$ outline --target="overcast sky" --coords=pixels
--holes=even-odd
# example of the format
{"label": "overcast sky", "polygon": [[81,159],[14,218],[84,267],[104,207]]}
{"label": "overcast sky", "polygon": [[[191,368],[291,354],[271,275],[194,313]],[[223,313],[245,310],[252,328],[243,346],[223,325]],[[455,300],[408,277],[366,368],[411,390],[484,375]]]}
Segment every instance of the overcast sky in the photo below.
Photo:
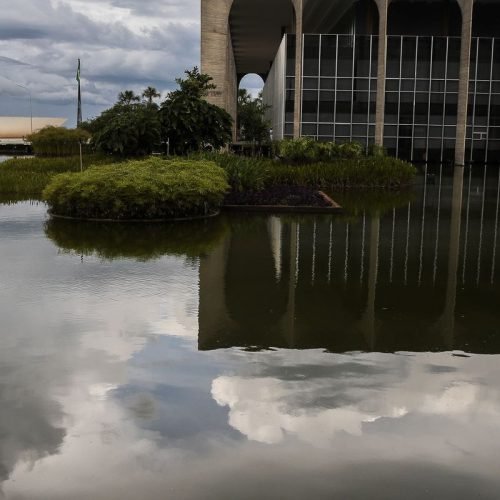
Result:
{"label": "overcast sky", "polygon": [[0,0],[0,116],[30,115],[28,92],[15,84],[27,86],[33,94],[33,113],[38,116],[59,116],[68,118],[68,127],[75,124],[77,83],[75,79],[78,57],[82,62],[82,86],[84,106],[83,113],[85,119],[95,116],[115,102],[118,91],[132,89],[138,92],[151,84],[164,93],[175,86],[174,80],[186,69],[199,64],[200,12],[199,0]]}

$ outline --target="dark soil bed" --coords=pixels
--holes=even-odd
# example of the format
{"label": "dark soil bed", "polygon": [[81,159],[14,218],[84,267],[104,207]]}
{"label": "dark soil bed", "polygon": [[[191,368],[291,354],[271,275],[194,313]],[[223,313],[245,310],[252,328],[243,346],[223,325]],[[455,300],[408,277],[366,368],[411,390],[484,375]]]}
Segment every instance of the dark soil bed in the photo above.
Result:
{"label": "dark soil bed", "polygon": [[330,202],[316,189],[306,187],[286,186],[274,186],[261,191],[232,192],[225,197],[225,205],[242,205],[251,206],[255,205],[274,206],[297,206],[322,207],[326,208],[332,206]]}

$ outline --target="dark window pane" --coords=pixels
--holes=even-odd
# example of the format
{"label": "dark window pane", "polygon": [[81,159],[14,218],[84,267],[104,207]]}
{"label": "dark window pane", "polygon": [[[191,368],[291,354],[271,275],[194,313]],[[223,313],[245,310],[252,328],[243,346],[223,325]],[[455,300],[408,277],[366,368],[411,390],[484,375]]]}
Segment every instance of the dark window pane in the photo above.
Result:
{"label": "dark window pane", "polygon": [[304,38],[304,59],[303,70],[304,76],[317,76],[319,69],[319,35],[306,35]]}
{"label": "dark window pane", "polygon": [[304,91],[303,94],[302,120],[306,122],[317,122],[318,102],[318,91]]}
{"label": "dark window pane", "polygon": [[429,78],[430,74],[431,47],[431,38],[419,38],[418,47],[418,52],[417,61],[418,59],[417,68],[417,78]]}
{"label": "dark window pane", "polygon": [[334,102],[335,96],[334,92],[320,92],[319,122],[334,122]]}
{"label": "dark window pane", "polygon": [[415,76],[416,41],[416,38],[412,37],[404,37],[403,40],[402,74],[402,78],[414,78]]}
{"label": "dark window pane", "polygon": [[322,78],[320,81],[320,88],[323,90],[333,90],[335,87],[335,80],[332,78]]}
{"label": "dark window pane", "polygon": [[337,76],[342,77],[352,77],[353,61],[353,36],[349,35],[339,35],[338,50],[338,57]]}
{"label": "dark window pane", "polygon": [[321,76],[335,76],[336,49],[336,36],[331,35],[331,36],[326,35],[322,36],[321,49]]}

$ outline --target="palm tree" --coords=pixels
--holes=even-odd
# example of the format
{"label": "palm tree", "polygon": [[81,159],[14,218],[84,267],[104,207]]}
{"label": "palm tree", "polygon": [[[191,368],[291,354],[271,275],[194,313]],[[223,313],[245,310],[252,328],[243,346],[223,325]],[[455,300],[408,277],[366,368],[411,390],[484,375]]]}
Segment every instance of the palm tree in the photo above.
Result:
{"label": "palm tree", "polygon": [[133,102],[138,102],[140,101],[140,97],[135,94],[132,90],[126,90],[124,91],[119,93],[118,98],[118,103],[126,105],[130,105]]}
{"label": "palm tree", "polygon": [[143,92],[142,94],[143,98],[145,98],[150,105],[152,104],[154,99],[162,97],[161,96],[161,95],[157,90],[155,87],[148,86]]}

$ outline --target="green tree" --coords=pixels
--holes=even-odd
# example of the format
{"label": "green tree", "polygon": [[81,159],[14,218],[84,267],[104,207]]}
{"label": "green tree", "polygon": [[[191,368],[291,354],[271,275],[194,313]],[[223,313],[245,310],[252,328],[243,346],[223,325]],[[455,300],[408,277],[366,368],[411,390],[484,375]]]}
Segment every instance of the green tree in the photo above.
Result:
{"label": "green tree", "polygon": [[120,101],[111,108],[105,111],[98,117],[90,122],[86,122],[81,126],[92,134],[92,142],[95,148],[104,152],[124,156],[140,156],[150,154],[156,149],[160,149],[160,134],[161,128],[157,104],[150,105],[146,103],[124,103]]}
{"label": "green tree", "polygon": [[245,88],[238,91],[238,135],[241,140],[261,144],[270,140],[270,122],[265,117],[266,111],[270,108],[263,103],[262,93],[259,93],[258,98],[253,98]]}
{"label": "green tree", "polygon": [[154,99],[162,97],[161,96],[161,95],[157,90],[155,87],[149,86],[142,92],[142,97],[146,100],[149,105],[153,104]]}
{"label": "green tree", "polygon": [[139,102],[140,101],[140,97],[135,94],[132,90],[126,90],[124,91],[119,93],[118,98],[118,103],[124,105],[129,105],[135,102]]}
{"label": "green tree", "polygon": [[200,73],[197,67],[185,72],[187,78],[175,80],[180,88],[168,94],[161,106],[160,112],[162,127],[162,138],[163,142],[170,141],[171,151],[177,154],[183,154],[209,147],[219,149],[231,141],[232,135],[232,120],[229,114],[224,110],[207,102],[205,98],[211,90],[217,88],[212,83],[212,78],[208,75]]}

